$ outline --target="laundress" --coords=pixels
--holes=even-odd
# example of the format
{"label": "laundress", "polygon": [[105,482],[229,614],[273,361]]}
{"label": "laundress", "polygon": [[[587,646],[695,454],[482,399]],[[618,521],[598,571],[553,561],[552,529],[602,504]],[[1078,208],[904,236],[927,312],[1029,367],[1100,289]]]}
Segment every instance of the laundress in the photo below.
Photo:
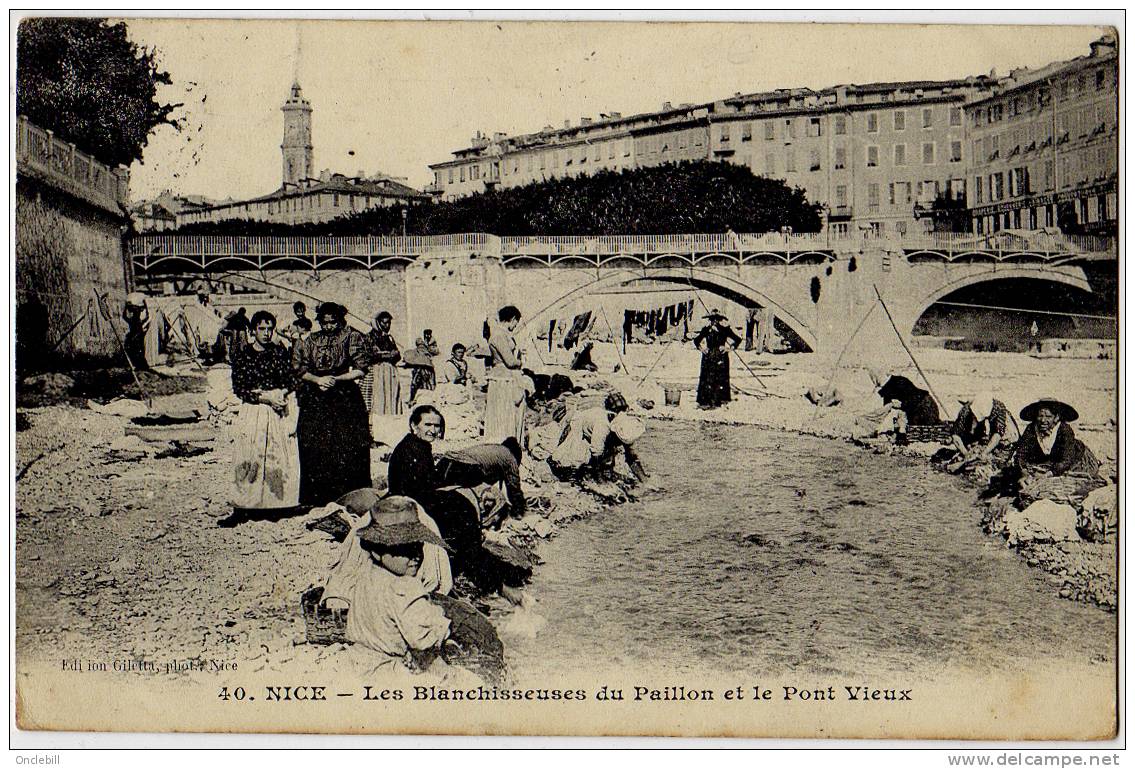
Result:
{"label": "laundress", "polygon": [[[325,393],[316,384],[300,380],[298,387],[299,415],[297,431],[301,471],[300,503],[319,506],[330,502],[355,489],[370,487],[370,434],[367,411],[358,384],[353,381],[341,381]],[[344,328],[333,332],[319,331],[300,341],[293,352],[292,364],[298,379],[307,373],[319,376],[344,374],[353,369],[365,370],[370,360],[366,338],[354,329]]]}
{"label": "laundress", "polygon": [[[232,384],[234,393],[241,402],[231,427],[233,460],[233,478],[232,507],[250,510],[278,509],[297,506],[299,499],[300,467],[296,434],[298,411],[298,403],[294,393],[294,380],[289,353],[278,344],[270,344],[260,351],[251,345],[242,349],[232,363]],[[286,409],[281,413],[271,406],[257,401],[253,392],[258,391],[276,391],[287,394]]]}
{"label": "laundress", "polygon": [[702,357],[697,395],[697,404],[704,408],[715,408],[730,402],[731,396],[730,368],[729,363],[730,348],[727,342],[732,341],[735,347],[741,343],[740,337],[730,328],[714,324],[704,327],[694,340],[694,345],[700,349],[704,341],[706,350]]}
{"label": "laundress", "polygon": [[375,421],[373,417],[380,416],[397,415],[402,413],[401,388],[396,365],[402,357],[397,344],[390,334],[371,329],[367,338],[370,349],[370,359],[372,364],[368,373],[370,382],[370,395],[369,412],[372,418],[372,427]]}
{"label": "laundress", "polygon": [[499,443],[508,437],[515,437],[522,447],[524,443],[525,395],[526,390],[519,349],[514,338],[500,327],[494,327],[488,341],[489,351],[488,368],[486,373],[487,387],[483,442],[488,443]]}

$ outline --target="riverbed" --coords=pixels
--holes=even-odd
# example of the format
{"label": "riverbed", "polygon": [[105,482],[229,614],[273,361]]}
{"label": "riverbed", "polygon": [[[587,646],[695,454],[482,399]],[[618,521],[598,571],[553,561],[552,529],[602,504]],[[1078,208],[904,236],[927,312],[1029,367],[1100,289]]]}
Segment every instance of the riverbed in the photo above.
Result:
{"label": "riverbed", "polygon": [[912,457],[879,455],[841,442],[750,426],[652,420],[640,449],[661,490],[564,528],[541,552],[545,561],[530,586],[536,614],[547,622],[534,637],[509,638],[510,666],[517,677],[611,669],[659,674],[674,671],[851,674],[965,669],[975,671],[1008,671],[1061,661],[1082,667],[1114,661],[1116,617],[1100,609],[1059,599],[1042,571],[1030,568],[999,541],[981,533],[974,489]]}

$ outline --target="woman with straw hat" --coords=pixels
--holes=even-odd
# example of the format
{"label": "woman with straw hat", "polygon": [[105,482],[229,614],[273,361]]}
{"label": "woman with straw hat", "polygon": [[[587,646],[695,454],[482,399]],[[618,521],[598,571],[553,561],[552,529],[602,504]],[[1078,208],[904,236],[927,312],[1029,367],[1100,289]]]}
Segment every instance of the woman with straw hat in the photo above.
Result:
{"label": "woman with straw hat", "polygon": [[423,547],[428,544],[447,549],[445,541],[420,521],[417,504],[411,498],[392,496],[375,500],[370,510],[368,523],[352,532],[366,557],[345,598],[349,603],[346,637],[362,650],[372,671],[392,671],[429,668],[440,653],[440,647],[450,633],[450,623],[441,607],[431,602],[427,591],[417,574],[423,562]]}
{"label": "woman with straw hat", "polygon": [[1018,442],[1015,457],[1015,465],[1024,474],[1049,474],[1055,476],[1071,474],[1097,475],[1099,468],[1099,462],[1091,451],[1075,435],[1070,423],[1076,421],[1079,415],[1073,407],[1053,397],[1044,397],[1024,407],[1020,413],[1021,419],[1029,422]]}

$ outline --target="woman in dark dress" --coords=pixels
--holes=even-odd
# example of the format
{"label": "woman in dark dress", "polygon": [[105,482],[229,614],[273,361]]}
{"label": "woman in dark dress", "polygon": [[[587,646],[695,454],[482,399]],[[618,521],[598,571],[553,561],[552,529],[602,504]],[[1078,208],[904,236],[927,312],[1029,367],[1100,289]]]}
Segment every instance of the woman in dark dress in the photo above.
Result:
{"label": "woman in dark dress", "polygon": [[1021,419],[1029,421],[1018,442],[1015,455],[1015,464],[1021,474],[1048,474],[1055,476],[1074,474],[1093,476],[1099,472],[1099,462],[1090,449],[1076,437],[1070,423],[1078,419],[1078,413],[1073,407],[1054,398],[1044,398],[1025,407],[1020,413]]}
{"label": "woman in dark dress", "polygon": [[731,401],[729,359],[729,353],[741,343],[741,339],[728,324],[727,318],[716,310],[712,310],[706,317],[710,322],[698,334],[694,340],[694,345],[702,354],[701,368],[697,394],[698,407],[702,409],[713,409]]}
{"label": "woman in dark dress", "polygon": [[930,392],[917,386],[906,377],[897,375],[889,378],[878,391],[885,405],[897,401],[905,417],[905,425],[925,426],[938,424],[940,420],[939,409]]}
{"label": "woman in dark dress", "polygon": [[365,336],[345,324],[346,308],[334,303],[324,303],[319,306],[316,317],[321,329],[300,341],[294,349],[292,363],[300,382],[298,391],[300,410],[297,433],[299,444],[301,477],[300,504],[324,505],[353,490],[371,486],[370,463],[370,438],[366,408],[358,384],[369,361],[369,348]]}

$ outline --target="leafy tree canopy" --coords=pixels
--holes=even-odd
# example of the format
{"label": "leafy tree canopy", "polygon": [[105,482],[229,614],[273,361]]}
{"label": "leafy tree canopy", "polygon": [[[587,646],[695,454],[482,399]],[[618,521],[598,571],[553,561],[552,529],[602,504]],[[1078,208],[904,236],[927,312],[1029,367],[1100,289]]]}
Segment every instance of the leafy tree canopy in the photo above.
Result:
{"label": "leafy tree canopy", "polygon": [[[761,233],[790,228],[796,233],[819,232],[822,222],[819,204],[809,203],[802,190],[788,187],[784,182],[755,176],[747,167],[713,161],[690,161],[673,164],[545,181],[471,196],[452,201],[411,206],[407,218],[407,234],[426,235],[481,231],[502,236],[705,233],[727,231]],[[402,219],[400,207],[366,210],[319,224],[289,225],[247,221],[193,224],[179,230],[183,233],[214,233],[256,235],[401,235]]]}
{"label": "leafy tree canopy", "polygon": [[171,84],[169,74],[157,68],[154,50],[141,49],[129,39],[125,23],[111,24],[100,18],[25,18],[18,30],[16,102],[17,112],[109,165],[127,165],[141,158],[149,133],[159,125],[178,125],[171,115],[181,104],[161,104],[156,97],[157,84]]}

